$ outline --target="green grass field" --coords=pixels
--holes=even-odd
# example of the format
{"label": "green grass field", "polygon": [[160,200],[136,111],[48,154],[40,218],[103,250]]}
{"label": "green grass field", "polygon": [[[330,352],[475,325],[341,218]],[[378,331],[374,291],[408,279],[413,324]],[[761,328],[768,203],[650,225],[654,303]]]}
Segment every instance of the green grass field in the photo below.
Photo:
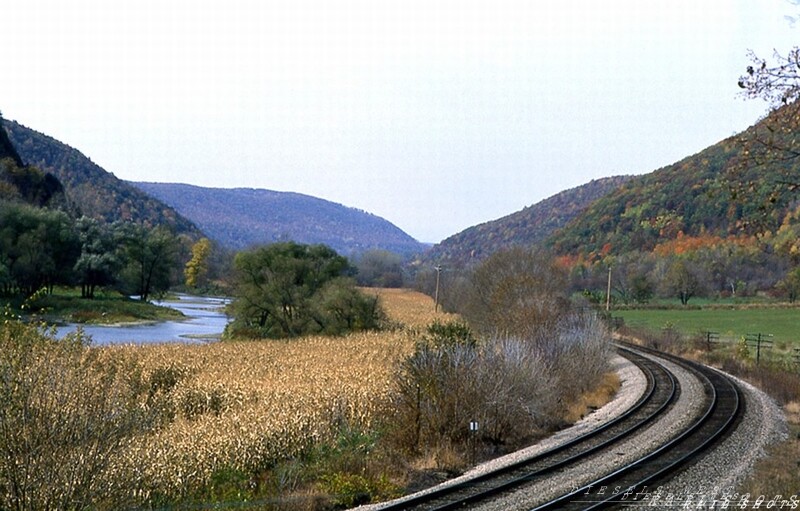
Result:
{"label": "green grass field", "polygon": [[747,334],[763,334],[772,335],[775,342],[788,343],[800,346],[800,308],[770,307],[748,307],[687,309],[648,309],[611,311],[614,316],[623,318],[626,325],[635,328],[641,327],[653,330],[659,330],[669,325],[685,335],[692,335],[700,332],[711,331],[718,332],[721,338],[738,339]]}

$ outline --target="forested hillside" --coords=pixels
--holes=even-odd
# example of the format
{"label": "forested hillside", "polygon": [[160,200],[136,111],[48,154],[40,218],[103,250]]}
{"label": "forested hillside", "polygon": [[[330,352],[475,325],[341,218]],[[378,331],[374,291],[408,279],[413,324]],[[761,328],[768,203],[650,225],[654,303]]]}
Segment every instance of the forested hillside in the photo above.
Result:
{"label": "forested hillside", "polygon": [[67,196],[73,207],[77,208],[79,213],[95,219],[111,222],[119,220],[147,223],[153,225],[167,225],[179,233],[186,233],[198,238],[200,232],[190,221],[178,214],[175,210],[116,177],[94,163],[79,151],[50,137],[23,126],[13,121],[6,120],[3,124],[8,137],[24,163],[38,168],[55,176],[62,183]]}
{"label": "forested hillside", "polygon": [[649,252],[659,245],[673,241],[707,237],[725,238],[776,234],[783,224],[797,222],[792,215],[800,200],[796,191],[800,166],[794,159],[763,166],[754,160],[743,142],[762,126],[758,124],[744,133],[729,138],[681,161],[644,175],[605,178],[565,191],[534,205],[500,219],[472,227],[445,240],[424,254],[422,261],[457,266],[484,258],[500,249],[515,246],[548,246],[557,254],[587,260],[612,254],[618,255],[636,251]]}
{"label": "forested hillside", "polygon": [[742,141],[753,128],[747,132],[727,139],[676,163],[630,180],[625,185],[598,199],[581,215],[548,241],[557,253],[575,255],[590,259],[599,254],[622,254],[632,251],[651,251],[658,245],[679,238],[757,236],[768,236],[777,232],[783,223],[797,221],[787,217],[798,204],[798,196],[787,183],[787,176],[797,176],[799,168],[796,161],[777,162],[770,165],[761,165],[747,158]]}
{"label": "forested hillside", "polygon": [[47,206],[67,210],[69,206],[65,195],[63,186],[56,177],[33,166],[26,166],[9,139],[5,130],[1,128],[5,122],[0,115],[0,202],[18,202],[25,203],[35,206]]}
{"label": "forested hillside", "polygon": [[644,175],[600,180],[562,193],[509,216],[468,229],[442,242],[423,256],[424,287],[433,293],[433,265],[446,265],[443,300],[448,303],[456,298],[447,293],[458,293],[458,268],[512,245],[546,249],[556,254],[560,266],[570,272],[570,288],[600,301],[606,292],[609,270],[613,269],[612,291],[615,298],[625,303],[642,303],[654,297],[679,297],[684,304],[694,296],[743,296],[764,292],[794,301],[800,296],[800,152],[796,148],[793,129],[776,129],[786,122],[780,109],[749,129],[673,164]]}
{"label": "forested hillside", "polygon": [[423,262],[453,266],[462,266],[472,261],[481,260],[498,251],[516,246],[530,246],[540,244],[556,231],[566,225],[584,211],[592,202],[618,188],[630,179],[630,176],[616,176],[591,181],[587,184],[564,191],[544,200],[505,217],[469,228],[446,239],[425,253],[421,258]]}
{"label": "forested hillside", "polygon": [[326,244],[342,254],[351,255],[374,249],[380,249],[404,255],[420,252],[424,246],[386,220],[363,211],[302,194],[243,188],[231,189],[206,188],[183,184],[145,183],[132,183],[138,188],[170,205],[192,221],[213,239],[232,249],[242,249],[254,245],[288,240],[310,244]]}
{"label": "forested hillside", "polygon": [[[10,140],[5,130],[0,129],[0,160],[10,158],[16,166],[22,167],[24,164]],[[0,126],[4,125],[4,121],[0,113]]]}
{"label": "forested hillside", "polygon": [[[153,217],[146,218],[140,223],[117,221],[127,219],[113,212],[109,218],[81,216],[80,202],[71,198],[58,178],[21,158],[6,135],[5,124],[0,117],[0,295],[9,307],[11,302],[53,295],[57,286],[80,286],[82,298],[93,299],[98,288],[113,289],[126,295],[137,295],[145,302],[150,295],[166,291],[183,269],[181,254],[189,251],[190,237],[177,235],[165,225],[146,225]],[[90,176],[81,176],[82,156],[71,158],[67,154],[64,165],[59,168],[65,176],[89,182],[96,177],[102,185],[106,173],[98,168]],[[57,156],[61,149],[58,143],[41,135],[36,135],[25,139],[31,149],[43,150],[42,143]],[[90,191],[106,197],[120,191],[119,187],[88,186]],[[188,232],[198,232],[190,223]],[[47,164],[47,158],[43,157],[39,162]]]}

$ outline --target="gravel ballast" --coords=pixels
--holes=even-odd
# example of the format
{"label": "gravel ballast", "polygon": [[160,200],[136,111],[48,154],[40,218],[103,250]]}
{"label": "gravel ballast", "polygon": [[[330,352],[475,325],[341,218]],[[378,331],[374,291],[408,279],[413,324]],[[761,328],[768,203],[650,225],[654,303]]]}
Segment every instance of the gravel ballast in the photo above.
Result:
{"label": "gravel ballast", "polygon": [[[735,495],[735,487],[748,473],[754,462],[764,454],[764,446],[785,438],[787,430],[785,420],[778,406],[765,394],[747,383],[737,380],[741,387],[745,404],[745,414],[737,428],[724,442],[690,468],[662,487],[650,489],[630,504],[655,508],[673,508],[687,503],[697,509],[704,509],[700,501],[713,503]],[[534,506],[580,486],[645,454],[656,446],[668,441],[674,431],[690,420],[703,403],[703,387],[699,380],[687,370],[669,361],[659,359],[675,374],[681,386],[681,396],[673,408],[654,424],[619,444],[608,454],[595,456],[590,460],[509,494],[471,508],[481,510],[527,510]],[[572,426],[553,435],[530,447],[481,464],[459,477],[446,482],[436,488],[463,482],[489,471],[538,454],[598,427],[625,412],[640,398],[646,385],[646,380],[642,372],[627,359],[616,355],[612,361],[612,368],[619,374],[621,386],[613,400]],[[357,508],[363,510],[379,510],[387,504],[383,503]],[[392,502],[401,502],[413,496],[408,496]],[[418,493],[429,492],[432,488]]]}
{"label": "gravel ballast", "polygon": [[[745,402],[746,412],[737,428],[715,449],[701,458],[691,467],[677,476],[652,496],[653,504],[672,498],[674,504],[690,505],[695,509],[703,509],[722,508],[725,502],[729,502],[729,508],[737,507],[742,504],[745,497],[736,493],[736,488],[750,473],[756,461],[766,455],[764,448],[769,445],[786,439],[788,430],[785,418],[779,406],[766,394],[748,383],[734,377],[739,385]],[[776,496],[749,496],[748,499],[763,497],[768,501]]]}

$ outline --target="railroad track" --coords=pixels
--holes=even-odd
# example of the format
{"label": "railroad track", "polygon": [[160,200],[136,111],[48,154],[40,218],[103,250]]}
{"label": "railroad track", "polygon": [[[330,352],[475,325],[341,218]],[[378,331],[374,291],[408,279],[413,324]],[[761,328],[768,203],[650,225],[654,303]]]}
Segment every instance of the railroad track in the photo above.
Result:
{"label": "railroad track", "polygon": [[530,458],[452,485],[381,506],[380,510],[437,510],[466,509],[547,478],[563,469],[587,462],[591,457],[610,452],[614,447],[663,416],[674,404],[680,395],[680,386],[675,376],[661,363],[642,354],[647,352],[670,360],[695,374],[703,383],[705,399],[701,410],[686,428],[653,452],[579,488],[565,488],[562,495],[548,502],[539,504],[536,510],[557,509],[595,509],[625,505],[644,493],[644,489],[664,482],[699,453],[712,445],[728,432],[739,416],[742,406],[738,389],[726,376],[702,365],[632,345],[618,346],[619,353],[639,367],[648,381],[645,391],[637,402],[621,416],[568,442]]}

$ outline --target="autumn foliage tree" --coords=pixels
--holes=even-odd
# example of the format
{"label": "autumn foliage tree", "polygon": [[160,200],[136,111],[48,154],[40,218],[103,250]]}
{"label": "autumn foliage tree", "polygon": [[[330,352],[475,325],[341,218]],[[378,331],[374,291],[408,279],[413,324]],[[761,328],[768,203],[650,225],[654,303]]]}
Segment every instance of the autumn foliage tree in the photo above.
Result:
{"label": "autumn foliage tree", "polygon": [[207,281],[207,276],[209,269],[209,259],[212,247],[211,242],[208,238],[202,238],[193,245],[191,249],[191,258],[186,264],[184,271],[186,285],[191,288],[195,288],[204,285]]}

